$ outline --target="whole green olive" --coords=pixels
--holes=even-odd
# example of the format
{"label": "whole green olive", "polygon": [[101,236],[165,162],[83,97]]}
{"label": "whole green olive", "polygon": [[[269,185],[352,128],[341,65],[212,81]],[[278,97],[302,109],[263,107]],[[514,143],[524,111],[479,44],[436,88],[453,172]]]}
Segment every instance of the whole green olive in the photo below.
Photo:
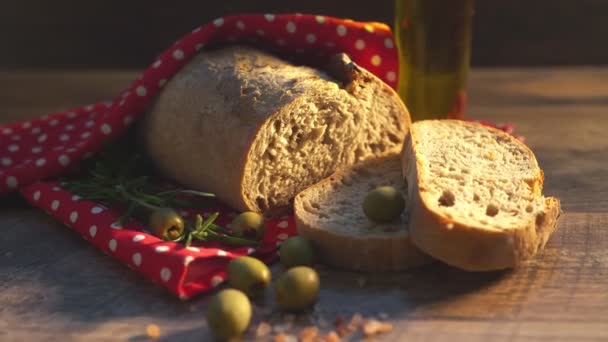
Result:
{"label": "whole green olive", "polygon": [[252,309],[250,301],[245,294],[240,291],[233,289],[225,289],[216,294],[211,300],[208,307],[206,316],[209,327],[212,333],[217,337],[225,340],[229,340],[238,337],[248,328],[252,314]]}
{"label": "whole green olive", "polygon": [[399,218],[405,207],[405,201],[400,191],[391,186],[380,186],[369,192],[366,196],[363,202],[363,210],[366,216],[371,220],[378,223],[387,223]]}
{"label": "whole green olive", "polygon": [[241,256],[230,261],[228,265],[227,274],[227,278],[230,286],[243,292],[251,296],[255,296],[260,295],[269,284],[271,280],[271,273],[268,267],[261,261],[255,258],[247,256]]}
{"label": "whole green olive", "polygon": [[233,219],[231,226],[233,233],[237,236],[253,236],[260,240],[263,238],[265,229],[264,218],[263,216],[255,212],[248,211],[240,214]]}
{"label": "whole green olive", "polygon": [[280,260],[283,266],[287,268],[298,266],[309,266],[313,264],[314,260],[314,250],[312,245],[309,240],[299,236],[295,236],[289,238],[282,243],[280,249]]}
{"label": "whole green olive", "polygon": [[170,208],[161,208],[152,212],[149,218],[149,222],[148,224],[154,235],[163,239],[174,240],[180,237],[184,231],[184,222],[181,216],[174,210]]}
{"label": "whole green olive", "polygon": [[319,292],[320,282],[317,272],[312,268],[305,266],[297,266],[289,270],[279,277],[275,284],[275,297],[278,305],[283,309],[289,311],[299,311],[304,310],[312,306],[317,299]]}

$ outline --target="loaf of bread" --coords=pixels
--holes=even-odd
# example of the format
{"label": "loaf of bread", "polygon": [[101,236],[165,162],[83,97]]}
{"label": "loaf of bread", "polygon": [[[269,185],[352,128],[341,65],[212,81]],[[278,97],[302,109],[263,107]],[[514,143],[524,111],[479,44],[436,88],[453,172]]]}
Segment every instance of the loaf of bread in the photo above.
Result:
{"label": "loaf of bread", "polygon": [[271,215],[285,211],[297,193],[342,168],[367,159],[392,154],[400,150],[410,125],[409,114],[393,89],[369,72],[357,66],[344,54],[337,56],[326,72],[304,66],[297,66],[267,53],[251,48],[237,46],[202,52],[195,57],[167,83],[155,102],[144,116],[138,129],[147,153],[163,173],[189,187],[215,193],[222,200],[236,209],[260,212]]}
{"label": "loaf of bread", "polygon": [[421,250],[446,263],[470,271],[486,271],[517,267],[541,251],[555,228],[557,219],[561,213],[559,199],[542,197],[543,174],[532,151],[520,141],[501,131],[474,123],[452,120],[431,120],[415,122],[404,147],[403,168],[408,185],[410,222],[410,232],[412,240]]}
{"label": "loaf of bread", "polygon": [[399,154],[372,159],[338,172],[298,194],[294,202],[294,208],[298,233],[311,241],[321,261],[337,268],[356,271],[375,272],[399,271],[430,262],[431,258],[427,256],[411,243],[408,230],[408,217],[406,211],[394,222],[382,224],[374,223],[367,218],[362,208],[363,201],[369,191],[379,186],[392,186],[402,191],[403,195],[407,197],[407,190],[404,185],[401,170],[401,164]]}

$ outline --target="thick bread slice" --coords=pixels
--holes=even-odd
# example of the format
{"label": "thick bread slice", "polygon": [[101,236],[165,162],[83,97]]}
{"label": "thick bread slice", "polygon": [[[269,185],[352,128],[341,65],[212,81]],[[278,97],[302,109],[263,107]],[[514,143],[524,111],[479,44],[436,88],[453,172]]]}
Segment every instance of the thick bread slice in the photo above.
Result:
{"label": "thick bread slice", "polygon": [[430,258],[422,253],[411,244],[408,232],[408,219],[405,212],[397,222],[386,224],[375,224],[368,219],[363,212],[362,205],[365,195],[377,186],[390,185],[402,190],[404,197],[408,196],[402,179],[399,154],[366,161],[349,169],[340,171],[297,195],[294,201],[295,216],[299,234],[311,240],[315,246],[321,261],[338,268],[350,270],[371,272],[398,271],[430,262]]}
{"label": "thick bread slice", "polygon": [[543,173],[530,149],[520,141],[501,131],[474,123],[455,120],[430,120],[417,122],[413,126],[404,146],[403,171],[408,184],[410,221],[410,230],[413,242],[423,251],[448,264],[470,271],[486,271],[516,267],[542,250],[556,226],[556,222],[561,212],[559,199],[542,197]]}
{"label": "thick bread slice", "polygon": [[270,213],[280,212],[288,208],[297,193],[331,174],[338,169],[369,158],[395,153],[400,150],[410,124],[409,114],[397,94],[377,77],[355,65],[344,54],[335,59],[331,76],[325,72],[304,66],[298,66],[256,49],[237,46],[202,52],[195,57],[166,84],[155,103],[145,115],[139,130],[147,152],[165,174],[190,187],[215,193],[221,199],[236,209]]}

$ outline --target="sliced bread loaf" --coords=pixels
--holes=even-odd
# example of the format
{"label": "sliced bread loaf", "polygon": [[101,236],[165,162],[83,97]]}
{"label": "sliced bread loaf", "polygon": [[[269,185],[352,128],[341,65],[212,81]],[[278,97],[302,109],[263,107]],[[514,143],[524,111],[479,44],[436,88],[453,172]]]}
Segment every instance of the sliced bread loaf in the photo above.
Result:
{"label": "sliced bread loaf", "polygon": [[362,204],[367,192],[379,186],[393,186],[402,191],[405,197],[406,193],[401,172],[400,159],[398,154],[386,157],[367,161],[345,170],[340,171],[298,194],[294,201],[294,207],[298,233],[312,241],[321,261],[338,268],[357,271],[377,272],[402,270],[429,262],[431,260],[411,244],[408,231],[408,218],[405,212],[395,222],[384,224],[373,223],[364,214]]}
{"label": "sliced bread loaf", "polygon": [[194,58],[165,85],[156,102],[145,115],[140,126],[140,134],[147,152],[165,174],[190,187],[215,193],[221,199],[236,209],[275,214],[288,208],[294,196],[302,190],[328,176],[338,169],[366,159],[399,152],[410,124],[409,114],[396,93],[378,78],[353,63],[343,54],[336,57],[332,66],[323,71],[305,66],[299,66],[254,48],[236,46],[202,52]]}
{"label": "sliced bread loaf", "polygon": [[410,231],[413,242],[423,251],[448,264],[470,271],[485,271],[516,267],[542,250],[554,229],[560,213],[559,199],[542,197],[543,174],[531,150],[520,141],[501,131],[474,123],[455,120],[430,120],[415,122],[404,147],[403,170],[408,184],[410,223]]}

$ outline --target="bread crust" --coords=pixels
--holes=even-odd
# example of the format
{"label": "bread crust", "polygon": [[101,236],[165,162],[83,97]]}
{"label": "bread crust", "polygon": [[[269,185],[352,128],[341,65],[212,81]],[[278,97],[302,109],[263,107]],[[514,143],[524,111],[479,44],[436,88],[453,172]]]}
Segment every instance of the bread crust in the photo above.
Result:
{"label": "bread crust", "polygon": [[[363,272],[388,272],[401,271],[430,263],[432,259],[412,244],[405,226],[399,233],[388,234],[384,237],[359,237],[352,235],[340,234],[320,229],[314,226],[311,214],[306,211],[303,206],[304,198],[315,192],[325,191],[332,188],[332,183],[339,183],[340,179],[345,177],[353,170],[350,168],[338,171],[331,176],[310,187],[297,195],[294,201],[295,216],[298,233],[312,242],[319,258],[323,263],[340,269]],[[355,166],[355,168],[364,168],[399,156],[389,156],[368,160]]]}
{"label": "bread crust", "polygon": [[[145,150],[163,174],[186,186],[214,193],[224,202],[237,210],[263,212],[268,216],[276,216],[287,212],[290,203],[281,203],[273,207],[261,205],[252,198],[251,194],[258,185],[257,180],[249,177],[251,168],[256,168],[261,157],[260,151],[253,148],[273,119],[288,112],[292,108],[311,100],[311,94],[328,93],[330,87],[336,92],[345,91],[354,96],[360,81],[372,82],[374,87],[380,87],[401,111],[402,117],[397,121],[403,134],[398,138],[402,141],[411,122],[407,110],[393,90],[369,72],[342,58],[343,66],[329,68],[335,80],[320,70],[297,70],[287,62],[249,48],[230,47],[216,51],[207,52],[195,57],[167,83],[154,104],[141,120],[139,130]],[[271,68],[275,78],[263,81],[251,79],[247,74],[254,68]],[[357,160],[344,160],[344,168]],[[397,152],[390,150],[378,155]],[[291,79],[297,80],[289,87]]]}
{"label": "bread crust", "polygon": [[[536,216],[536,220],[532,220],[523,226],[506,229],[494,229],[472,225],[449,218],[431,209],[421,194],[421,182],[419,178],[419,173],[422,165],[416,157],[415,131],[410,131],[405,143],[402,158],[402,167],[404,176],[408,184],[410,219],[410,232],[413,243],[423,251],[447,264],[469,271],[489,271],[519,267],[543,249],[549,238],[556,228],[557,220],[561,214],[560,202],[557,198],[549,197],[545,199],[545,209]],[[540,197],[545,174],[539,169],[538,175],[532,185],[533,192]],[[511,139],[517,140],[501,131],[490,128],[502,136],[507,136]],[[452,120],[464,125],[472,125],[475,123],[468,123]],[[526,151],[534,156],[531,151],[526,146]]]}

